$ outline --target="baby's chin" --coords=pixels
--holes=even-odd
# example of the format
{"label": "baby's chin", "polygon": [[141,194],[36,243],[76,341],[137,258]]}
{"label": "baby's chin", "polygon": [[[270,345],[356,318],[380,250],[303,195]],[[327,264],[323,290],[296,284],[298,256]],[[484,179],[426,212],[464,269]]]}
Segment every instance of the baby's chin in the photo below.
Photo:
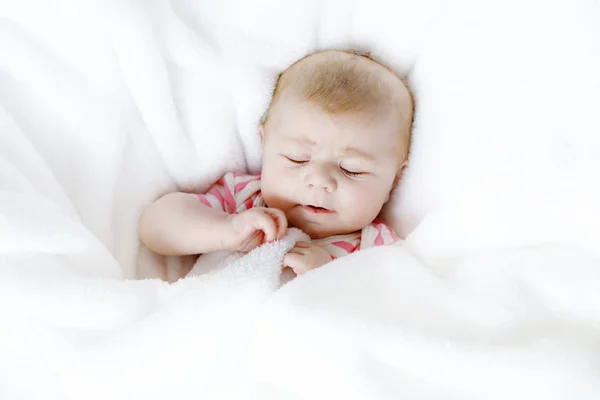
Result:
{"label": "baby's chin", "polygon": [[342,235],[352,233],[362,229],[362,227],[355,228],[343,227],[337,227],[327,223],[317,224],[306,221],[298,220],[290,220],[290,225],[297,228],[301,230],[308,235],[311,239],[316,240],[338,235]]}

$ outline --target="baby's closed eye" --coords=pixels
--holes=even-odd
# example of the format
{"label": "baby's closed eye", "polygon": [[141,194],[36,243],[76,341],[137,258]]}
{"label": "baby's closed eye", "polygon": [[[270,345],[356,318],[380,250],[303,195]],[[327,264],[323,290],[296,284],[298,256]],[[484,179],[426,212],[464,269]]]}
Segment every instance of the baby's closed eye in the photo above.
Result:
{"label": "baby's closed eye", "polygon": [[307,163],[309,160],[305,157],[294,156],[290,156],[284,155],[285,158],[292,163],[295,164],[299,165]]}
{"label": "baby's closed eye", "polygon": [[344,174],[350,177],[356,177],[361,176],[367,174],[364,172],[356,171],[352,171],[343,167],[340,167],[340,168]]}

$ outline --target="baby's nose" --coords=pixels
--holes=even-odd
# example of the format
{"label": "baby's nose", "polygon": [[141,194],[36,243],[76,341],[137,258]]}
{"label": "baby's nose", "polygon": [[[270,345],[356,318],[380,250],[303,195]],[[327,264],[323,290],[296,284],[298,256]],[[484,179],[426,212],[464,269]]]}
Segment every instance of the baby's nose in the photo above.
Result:
{"label": "baby's nose", "polygon": [[324,189],[327,192],[334,192],[337,188],[337,182],[331,171],[324,167],[315,167],[305,175],[305,182],[308,188]]}

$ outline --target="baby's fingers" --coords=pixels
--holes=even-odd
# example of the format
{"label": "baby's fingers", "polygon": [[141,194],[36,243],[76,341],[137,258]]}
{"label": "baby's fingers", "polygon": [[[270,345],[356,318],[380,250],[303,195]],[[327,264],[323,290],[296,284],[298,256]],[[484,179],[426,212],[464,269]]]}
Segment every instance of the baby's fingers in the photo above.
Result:
{"label": "baby's fingers", "polygon": [[289,254],[305,255],[305,251],[302,249],[297,247],[293,247],[288,253]]}
{"label": "baby's fingers", "polygon": [[303,256],[297,253],[290,251],[284,256],[283,263],[284,268],[288,267],[288,268],[292,269],[297,276],[303,274],[307,269],[304,264],[303,260]]}
{"label": "baby's fingers", "polygon": [[266,208],[265,211],[275,220],[277,228],[276,239],[280,239],[287,233],[288,223],[287,219],[284,212],[278,209],[272,208]]}
{"label": "baby's fingers", "polygon": [[267,213],[257,213],[253,225],[255,229],[261,230],[264,234],[265,241],[268,242],[274,241],[276,239],[277,231],[277,227],[276,223],[272,217]]}

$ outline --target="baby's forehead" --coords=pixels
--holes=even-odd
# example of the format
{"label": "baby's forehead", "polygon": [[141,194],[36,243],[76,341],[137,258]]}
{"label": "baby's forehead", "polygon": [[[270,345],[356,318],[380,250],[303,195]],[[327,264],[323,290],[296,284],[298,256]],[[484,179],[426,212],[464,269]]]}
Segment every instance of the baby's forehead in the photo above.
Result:
{"label": "baby's forehead", "polygon": [[393,108],[388,104],[382,104],[368,108],[334,113],[321,107],[313,102],[293,96],[282,96],[276,107],[272,110],[271,125],[275,128],[283,128],[294,131],[315,131],[324,134],[332,130],[342,130],[349,133],[357,133],[362,132],[369,137],[392,130],[397,134],[401,128],[402,122]]}
{"label": "baby's forehead", "polygon": [[273,118],[270,132],[281,139],[285,139],[294,142],[318,142],[329,138],[337,140],[340,145],[353,144],[368,146],[377,142],[381,139],[391,144],[397,142],[399,136],[399,122],[390,113],[383,111],[371,111],[351,112],[332,114],[325,111],[306,101],[296,100],[282,101]]}

